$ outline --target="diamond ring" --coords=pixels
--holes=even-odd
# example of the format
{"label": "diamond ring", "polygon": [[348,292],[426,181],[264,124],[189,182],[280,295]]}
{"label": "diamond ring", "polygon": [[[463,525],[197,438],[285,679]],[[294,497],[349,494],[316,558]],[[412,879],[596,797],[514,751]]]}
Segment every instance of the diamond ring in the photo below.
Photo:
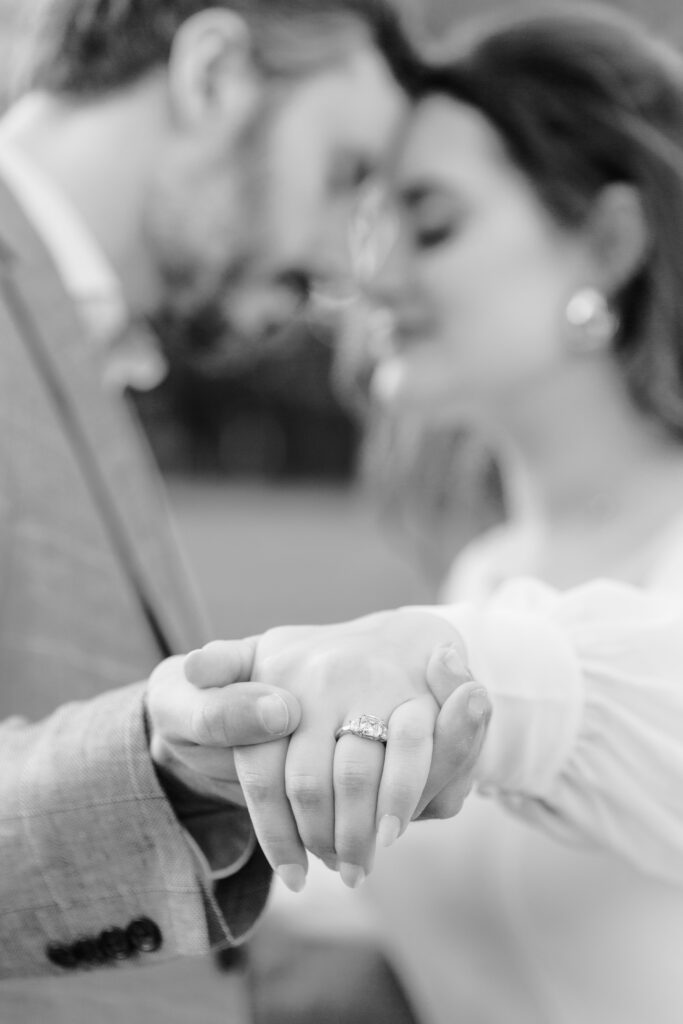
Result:
{"label": "diamond ring", "polygon": [[342,735],[352,734],[362,738],[373,740],[386,744],[388,737],[388,724],[381,719],[371,715],[364,714],[347,722],[336,731],[335,738],[337,741]]}

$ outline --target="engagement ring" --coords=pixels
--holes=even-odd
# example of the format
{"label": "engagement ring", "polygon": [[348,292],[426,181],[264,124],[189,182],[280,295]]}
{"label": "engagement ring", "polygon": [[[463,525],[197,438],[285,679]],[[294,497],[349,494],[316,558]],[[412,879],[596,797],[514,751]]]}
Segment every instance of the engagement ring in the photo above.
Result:
{"label": "engagement ring", "polygon": [[336,741],[342,736],[348,734],[352,734],[362,738],[372,740],[386,744],[388,737],[388,724],[381,719],[371,715],[364,714],[346,723],[338,729],[335,734]]}

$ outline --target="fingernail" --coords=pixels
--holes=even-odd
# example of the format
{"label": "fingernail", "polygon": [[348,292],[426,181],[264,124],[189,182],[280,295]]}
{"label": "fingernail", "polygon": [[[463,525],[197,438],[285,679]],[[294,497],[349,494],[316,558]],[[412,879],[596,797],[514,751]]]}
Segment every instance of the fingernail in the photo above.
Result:
{"label": "fingernail", "polygon": [[259,698],[257,702],[258,711],[262,722],[267,731],[273,734],[281,734],[287,731],[289,723],[289,711],[286,703],[283,698],[276,694],[272,694],[267,696]]}
{"label": "fingernail", "polygon": [[456,647],[451,647],[446,650],[443,659],[444,663],[450,672],[463,677],[466,681],[472,679],[471,673],[460,651]]}
{"label": "fingernail", "polygon": [[353,889],[357,888],[365,879],[365,872],[363,868],[359,866],[342,862],[338,865],[340,875],[344,884]]}
{"label": "fingernail", "polygon": [[390,847],[398,838],[401,831],[401,821],[397,816],[389,815],[384,815],[380,821],[377,833],[377,839],[379,844],[384,847]]}
{"label": "fingernail", "polygon": [[289,890],[296,893],[301,892],[305,886],[306,878],[306,871],[300,864],[286,864],[278,866],[276,872],[278,876]]}
{"label": "fingernail", "polygon": [[473,720],[478,723],[487,715],[490,709],[490,702],[487,694],[485,690],[480,689],[473,692],[468,699],[468,713]]}

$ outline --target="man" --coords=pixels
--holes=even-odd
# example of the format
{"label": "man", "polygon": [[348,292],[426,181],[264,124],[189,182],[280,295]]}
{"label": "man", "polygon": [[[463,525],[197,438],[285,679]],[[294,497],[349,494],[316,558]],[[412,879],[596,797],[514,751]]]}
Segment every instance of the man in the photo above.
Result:
{"label": "man", "polygon": [[[132,333],[138,338],[136,365],[155,366],[143,325],[155,313],[183,321],[218,306],[235,334],[252,332],[254,300],[294,305],[337,273],[335,237],[323,230],[344,212],[358,182],[377,159],[403,102],[375,40],[400,57],[400,35],[391,47],[392,20],[377,6],[333,0],[264,0],[257,2],[51,0],[43,6],[25,94],[8,112],[0,129],[0,342],[2,614],[0,618],[2,805],[0,891],[2,976],[69,973],[72,981],[51,993],[50,1017],[79,1003],[78,975],[89,966],[150,963],[235,943],[246,935],[264,905],[270,872],[254,841],[246,813],[206,773],[205,749],[257,742],[288,734],[299,721],[297,700],[270,687],[232,688],[209,694],[163,686],[171,661],[153,676],[150,702],[143,681],[162,657],[200,645],[207,638],[174,544],[150,459],[121,396],[111,390]],[[29,1000],[29,987],[12,991],[13,1019],[31,1021],[45,1017]],[[235,645],[234,680],[250,678],[249,648]],[[119,1015],[129,1018],[123,985],[115,983]],[[240,994],[226,987],[224,1004],[236,1008]]]}

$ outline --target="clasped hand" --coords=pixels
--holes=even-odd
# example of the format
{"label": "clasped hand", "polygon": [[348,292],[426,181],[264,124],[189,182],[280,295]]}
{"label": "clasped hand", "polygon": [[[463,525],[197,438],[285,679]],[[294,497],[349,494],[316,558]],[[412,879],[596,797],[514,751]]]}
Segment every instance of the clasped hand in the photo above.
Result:
{"label": "clasped hand", "polygon": [[[389,846],[416,817],[447,817],[456,814],[471,786],[473,771],[485,734],[490,710],[485,692],[468,674],[463,644],[453,627],[435,614],[411,610],[374,614],[343,625],[273,629],[254,641],[252,665],[241,667],[242,676],[295,696],[301,709],[301,722],[290,737],[234,747],[235,767],[257,836],[267,859],[289,887],[297,891],[304,886],[308,850],[338,872],[347,885],[355,887],[371,869],[376,841]],[[201,690],[211,692],[235,681],[235,644],[246,642],[217,641],[189,655],[185,662],[186,678]],[[338,727],[364,713],[388,722],[387,746],[351,734],[334,741]]]}

